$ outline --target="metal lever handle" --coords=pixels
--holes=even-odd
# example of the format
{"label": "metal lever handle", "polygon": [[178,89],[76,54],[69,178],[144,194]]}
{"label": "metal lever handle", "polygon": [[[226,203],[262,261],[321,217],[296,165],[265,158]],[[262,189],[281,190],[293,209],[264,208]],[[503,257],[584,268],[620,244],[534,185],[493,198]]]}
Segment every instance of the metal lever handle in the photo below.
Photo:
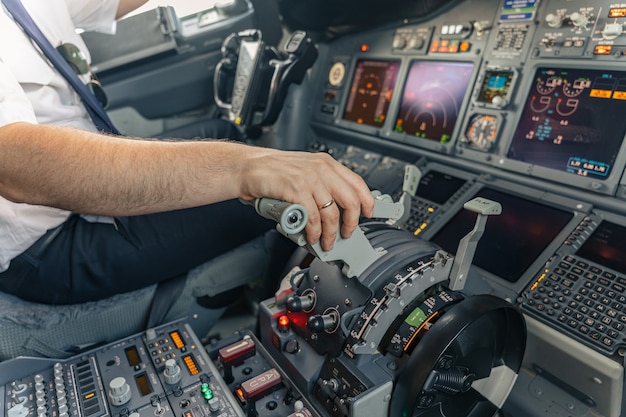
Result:
{"label": "metal lever handle", "polygon": [[[308,218],[308,214],[303,206],[269,198],[260,198],[253,201],[258,214],[262,216],[277,222],[277,230],[300,246],[306,247],[310,252],[321,260],[328,263],[343,261],[343,273],[349,277],[358,277],[372,264],[387,252],[381,248],[373,248],[362,229],[357,227],[349,239],[345,239],[338,233],[333,249],[329,251],[324,251],[319,243],[311,245],[306,242],[304,231]],[[406,165],[403,195],[399,202],[393,202],[392,198],[377,191],[371,192],[375,200],[374,217],[389,219],[391,224],[396,225],[407,219],[410,213],[411,197],[415,192],[421,173],[415,165]],[[242,201],[250,205],[251,202]]]}
{"label": "metal lever handle", "polygon": [[488,216],[501,214],[502,210],[501,204],[481,197],[477,197],[464,204],[464,208],[478,214],[474,229],[469,233],[460,241],[450,275],[450,290],[459,291],[463,289],[479,241],[483,234]]}

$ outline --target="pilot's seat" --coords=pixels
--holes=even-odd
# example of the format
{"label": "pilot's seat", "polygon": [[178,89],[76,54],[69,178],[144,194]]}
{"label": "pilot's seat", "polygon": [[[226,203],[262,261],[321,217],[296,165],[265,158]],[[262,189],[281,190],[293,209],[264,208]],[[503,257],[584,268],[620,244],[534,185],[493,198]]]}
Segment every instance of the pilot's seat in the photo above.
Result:
{"label": "pilot's seat", "polygon": [[214,297],[254,282],[263,282],[272,263],[272,254],[282,238],[274,229],[265,234],[190,271],[183,279],[181,294],[173,299],[169,295],[169,288],[156,285],[93,302],[71,305],[50,305],[27,302],[9,294],[0,293],[0,361],[19,356],[62,358],[68,357],[97,344],[106,343],[140,332],[150,326],[186,317],[194,330],[200,337],[205,336],[225,311],[227,306],[217,303],[205,303]]}

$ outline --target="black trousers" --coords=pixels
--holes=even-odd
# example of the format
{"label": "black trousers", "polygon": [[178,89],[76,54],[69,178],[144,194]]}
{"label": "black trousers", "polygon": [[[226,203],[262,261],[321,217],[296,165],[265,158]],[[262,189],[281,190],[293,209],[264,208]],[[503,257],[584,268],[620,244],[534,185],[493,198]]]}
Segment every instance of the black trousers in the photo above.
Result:
{"label": "black trousers", "polygon": [[34,302],[56,304],[76,303],[100,299],[116,294],[138,289],[185,273],[191,269],[256,237],[275,227],[275,223],[259,216],[252,207],[235,200],[200,207],[150,215],[116,218],[116,224],[91,223],[76,215],[72,216],[62,226],[60,231],[41,253],[27,251],[13,260],[8,270],[0,274],[0,290]]}

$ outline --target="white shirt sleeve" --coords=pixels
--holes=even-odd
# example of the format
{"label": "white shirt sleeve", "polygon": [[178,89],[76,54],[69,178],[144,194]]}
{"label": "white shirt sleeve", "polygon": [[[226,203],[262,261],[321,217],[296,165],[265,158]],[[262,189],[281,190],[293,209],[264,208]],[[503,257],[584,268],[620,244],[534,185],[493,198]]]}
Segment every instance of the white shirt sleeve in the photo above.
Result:
{"label": "white shirt sleeve", "polygon": [[0,126],[19,121],[33,123],[37,123],[34,111],[30,101],[28,99],[23,90],[15,78],[12,72],[0,57]]}
{"label": "white shirt sleeve", "polygon": [[65,0],[73,22],[77,28],[87,31],[95,31],[103,33],[114,34],[116,27],[116,15],[120,0]]}

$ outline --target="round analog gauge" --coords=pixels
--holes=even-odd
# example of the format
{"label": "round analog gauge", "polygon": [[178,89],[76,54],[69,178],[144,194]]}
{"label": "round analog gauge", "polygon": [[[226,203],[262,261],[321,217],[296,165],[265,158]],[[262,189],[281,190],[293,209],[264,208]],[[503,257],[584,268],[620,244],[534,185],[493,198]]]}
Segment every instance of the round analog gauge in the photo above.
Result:
{"label": "round analog gauge", "polygon": [[496,117],[491,115],[475,115],[472,119],[465,134],[466,140],[472,145],[482,150],[489,150],[495,141],[498,127],[498,121]]}
{"label": "round analog gauge", "polygon": [[338,87],[343,81],[346,73],[346,68],[344,62],[335,62],[330,69],[328,76],[328,81],[330,85],[334,87]]}

